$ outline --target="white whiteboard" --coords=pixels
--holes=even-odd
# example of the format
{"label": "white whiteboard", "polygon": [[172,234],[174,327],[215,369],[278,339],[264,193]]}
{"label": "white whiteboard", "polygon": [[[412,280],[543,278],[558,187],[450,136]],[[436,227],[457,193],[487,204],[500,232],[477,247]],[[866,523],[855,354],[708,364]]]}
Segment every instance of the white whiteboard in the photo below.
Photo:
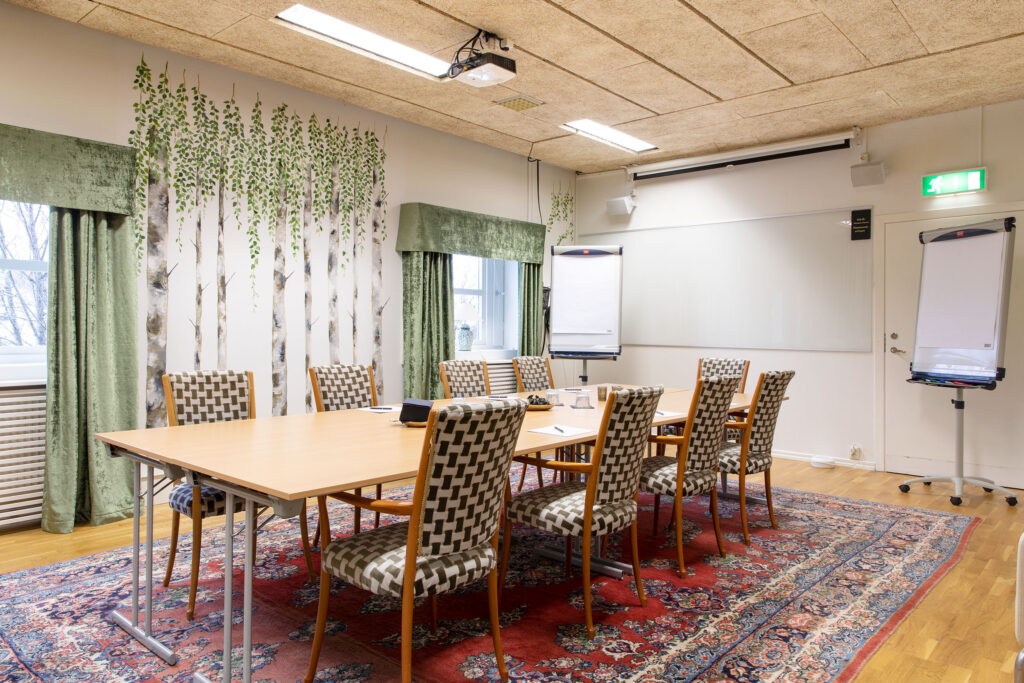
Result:
{"label": "white whiteboard", "polygon": [[620,354],[622,264],[621,247],[616,246],[577,246],[552,248],[551,310],[549,351],[554,354],[569,353]]}
{"label": "white whiteboard", "polygon": [[914,357],[912,368],[913,375],[971,379],[995,379],[1002,364],[1006,321],[1008,309],[1014,233],[1004,227],[1013,223],[1001,219],[973,225],[927,232],[920,237],[924,243]]}
{"label": "white whiteboard", "polygon": [[833,211],[702,225],[659,228],[600,234],[600,240],[623,244],[622,343],[630,345],[849,351],[870,352],[872,329],[872,240],[851,241],[850,210]]}

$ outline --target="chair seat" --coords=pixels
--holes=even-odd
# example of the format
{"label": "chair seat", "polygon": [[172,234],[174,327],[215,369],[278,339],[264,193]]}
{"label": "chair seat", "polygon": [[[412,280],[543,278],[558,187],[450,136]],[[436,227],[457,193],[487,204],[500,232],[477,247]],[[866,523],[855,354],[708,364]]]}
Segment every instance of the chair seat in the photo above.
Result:
{"label": "chair seat", "polygon": [[[226,513],[226,495],[224,491],[211,486],[200,486],[200,495],[202,503],[201,512],[201,518],[222,515]],[[192,484],[182,484],[177,486],[171,491],[168,503],[171,509],[189,518],[192,516],[193,488]],[[244,511],[245,507],[245,500],[236,496],[234,500],[234,509],[236,513]]]}
{"label": "chair seat", "polygon": [[[658,456],[644,459],[642,463],[640,482],[640,490],[661,495],[675,495],[678,464],[677,458],[666,456]],[[685,472],[682,490],[682,496],[690,496],[710,492],[716,485],[717,472],[712,470],[690,471]]]}
{"label": "chair seat", "polygon": [[[579,481],[571,481],[543,487],[513,497],[507,506],[507,514],[510,521],[565,536],[580,536],[583,532],[586,490],[586,484]],[[609,505],[595,505],[593,510],[592,525],[593,534],[599,536],[614,533],[630,525],[636,517],[636,504],[633,499]]]}
{"label": "chair seat", "polygon": [[[738,474],[740,469],[741,445],[727,445],[720,451],[719,466],[721,471],[731,474]],[[746,474],[755,474],[770,469],[772,462],[772,457],[770,453],[747,453]]]}
{"label": "chair seat", "polygon": [[[382,527],[330,542],[322,556],[323,567],[331,574],[353,585],[376,594],[401,598],[402,592],[408,534],[408,521]],[[414,582],[414,597],[440,594],[485,577],[497,564],[497,554],[492,545],[488,542],[469,550],[435,557],[418,557]]]}

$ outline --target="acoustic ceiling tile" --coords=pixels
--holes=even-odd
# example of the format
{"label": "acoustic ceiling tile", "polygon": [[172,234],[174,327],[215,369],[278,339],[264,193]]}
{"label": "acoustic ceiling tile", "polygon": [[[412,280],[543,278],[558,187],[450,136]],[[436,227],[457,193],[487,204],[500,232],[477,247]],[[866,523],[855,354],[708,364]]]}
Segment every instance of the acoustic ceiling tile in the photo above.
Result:
{"label": "acoustic ceiling tile", "polygon": [[529,155],[550,163],[584,172],[595,172],[644,161],[647,156],[622,151],[578,135],[573,134],[534,143]]}
{"label": "acoustic ceiling tile", "polygon": [[55,16],[76,23],[99,5],[89,0],[10,0],[13,4]]}
{"label": "acoustic ceiling tile", "polygon": [[738,121],[740,117],[733,112],[730,103],[716,103],[681,111],[661,115],[627,123],[616,127],[622,131],[653,143],[653,138],[659,135],[690,131]]}
{"label": "acoustic ceiling tile", "polygon": [[597,75],[592,79],[600,85],[658,113],[666,113],[685,109],[717,101],[712,96],[657,64],[645,61],[641,63]]}
{"label": "acoustic ceiling tile", "polygon": [[819,13],[761,29],[739,36],[743,43],[793,81],[799,83],[825,78],[866,68],[871,66],[862,53],[823,15]]}
{"label": "acoustic ceiling tile", "polygon": [[924,55],[927,51],[902,14],[890,0],[861,0],[853,4],[847,0],[816,0],[816,4],[832,22],[860,51],[874,65],[886,64]]}
{"label": "acoustic ceiling tile", "polygon": [[173,2],[167,2],[163,0],[103,0],[104,5],[204,36],[212,36],[248,15],[244,12],[214,0],[180,0]]}
{"label": "acoustic ceiling tile", "polygon": [[725,99],[785,86],[788,82],[757,57],[700,15],[676,0],[636,0],[627,3],[620,0],[575,0],[563,3],[569,10],[635,48],[650,58],[718,97]]}
{"label": "acoustic ceiling tile", "polygon": [[746,33],[762,28],[790,21],[819,11],[812,0],[691,0],[690,4],[716,24],[732,35]]}
{"label": "acoustic ceiling tile", "polygon": [[748,120],[753,126],[760,127],[762,140],[770,142],[817,136],[850,129],[854,126],[869,126],[896,120],[901,114],[900,105],[885,91],[873,91],[823,103],[768,114]]}
{"label": "acoustic ceiling tile", "polygon": [[1020,0],[894,0],[895,5],[930,52],[947,50],[1024,32],[1024,2]]}

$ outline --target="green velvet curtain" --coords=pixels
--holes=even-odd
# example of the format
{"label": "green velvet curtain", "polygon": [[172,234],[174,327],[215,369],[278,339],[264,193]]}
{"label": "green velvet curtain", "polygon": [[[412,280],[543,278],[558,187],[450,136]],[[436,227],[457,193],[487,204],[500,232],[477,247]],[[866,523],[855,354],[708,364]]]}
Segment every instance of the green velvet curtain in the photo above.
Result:
{"label": "green velvet curtain", "polygon": [[519,269],[520,328],[519,349],[519,354],[525,356],[537,356],[542,354],[543,334],[543,291],[542,264],[521,263]]}
{"label": "green velvet curtain", "polygon": [[102,524],[132,515],[132,465],[128,459],[110,457],[105,447],[92,436],[97,432],[136,428],[138,408],[136,288],[136,264],[130,220],[126,216],[68,209],[52,209],[50,220],[50,269],[48,303],[46,457],[42,528],[53,533],[71,533],[76,522]]}
{"label": "green velvet curtain", "polygon": [[403,294],[403,381],[405,397],[429,399],[444,397],[438,367],[440,361],[454,358],[454,329],[452,259],[450,254],[418,251],[402,252]]}
{"label": "green velvet curtain", "polygon": [[400,252],[418,251],[469,255],[485,258],[542,264],[544,259],[544,242],[546,229],[543,224],[500,217],[420,203],[406,203],[401,206],[396,250]]}

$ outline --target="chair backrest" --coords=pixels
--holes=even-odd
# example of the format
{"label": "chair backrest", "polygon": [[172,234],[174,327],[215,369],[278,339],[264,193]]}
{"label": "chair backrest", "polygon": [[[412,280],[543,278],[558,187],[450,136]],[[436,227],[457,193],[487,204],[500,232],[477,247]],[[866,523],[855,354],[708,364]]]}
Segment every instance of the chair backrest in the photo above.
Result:
{"label": "chair backrest", "polygon": [[476,547],[488,541],[495,533],[499,525],[505,487],[527,403],[521,399],[506,399],[475,403],[445,406],[431,412],[414,493],[414,511],[410,523],[409,544],[416,543],[418,556],[435,556],[456,553]]}
{"label": "chair backrest", "polygon": [[541,391],[553,388],[553,380],[549,359],[545,357],[529,356],[520,356],[513,359],[513,364],[517,380],[519,391]]}
{"label": "chair backrest", "polygon": [[698,359],[698,365],[697,380],[714,376],[739,376],[738,387],[736,391],[743,393],[745,389],[749,367],[749,360],[711,357]]}
{"label": "chair backrest", "polygon": [[484,396],[490,393],[486,362],[475,360],[449,360],[439,362],[440,375],[446,398]]}
{"label": "chair backrest", "polygon": [[693,397],[683,435],[686,443],[685,459],[680,458],[680,467],[690,471],[707,471],[717,469],[723,437],[725,423],[728,418],[729,408],[740,379],[738,376],[715,376],[699,379]]}
{"label": "chair backrest", "polygon": [[588,480],[588,499],[597,504],[611,504],[633,499],[638,490],[642,459],[646,453],[648,439],[657,405],[665,389],[661,386],[635,388],[609,392],[605,409],[592,458],[598,472]]}
{"label": "chair backrest", "polygon": [[769,371],[760,375],[749,413],[750,428],[748,453],[771,453],[774,435],[779,412],[788,386],[796,371]]}
{"label": "chair backrest", "polygon": [[249,419],[254,416],[253,377],[252,372],[222,371],[210,371],[171,373],[162,376],[169,421],[171,426]]}
{"label": "chair backrest", "polygon": [[309,372],[315,400],[317,412],[353,409],[377,405],[376,388],[374,384],[372,368],[368,366],[336,364],[335,365],[310,367]]}

